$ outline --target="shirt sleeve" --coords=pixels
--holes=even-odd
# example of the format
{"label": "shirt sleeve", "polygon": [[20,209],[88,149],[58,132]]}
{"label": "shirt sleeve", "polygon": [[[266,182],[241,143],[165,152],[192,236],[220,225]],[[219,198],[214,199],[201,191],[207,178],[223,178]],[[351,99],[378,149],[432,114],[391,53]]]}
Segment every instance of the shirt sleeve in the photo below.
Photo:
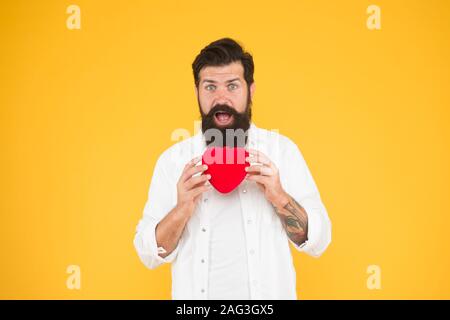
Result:
{"label": "shirt sleeve", "polygon": [[283,186],[288,194],[292,197],[304,208],[307,213],[308,219],[308,239],[301,245],[296,244],[288,237],[289,240],[298,251],[304,252],[313,257],[320,257],[329,245],[331,241],[331,223],[326,209],[321,199],[320,194],[313,178],[301,152],[295,143],[289,140],[287,150],[284,158],[286,162],[282,172],[280,169],[280,178]]}
{"label": "shirt sleeve", "polygon": [[154,269],[164,263],[169,263],[174,261],[178,252],[178,246],[167,256],[163,258],[159,256],[159,252],[164,252],[164,248],[157,246],[156,235],[156,226],[170,211],[176,205],[176,197],[172,196],[176,193],[176,184],[170,181],[164,169],[164,158],[161,156],[156,163],[148,194],[148,198],[143,211],[143,216],[137,225],[134,240],[134,246],[141,261],[147,268]]}

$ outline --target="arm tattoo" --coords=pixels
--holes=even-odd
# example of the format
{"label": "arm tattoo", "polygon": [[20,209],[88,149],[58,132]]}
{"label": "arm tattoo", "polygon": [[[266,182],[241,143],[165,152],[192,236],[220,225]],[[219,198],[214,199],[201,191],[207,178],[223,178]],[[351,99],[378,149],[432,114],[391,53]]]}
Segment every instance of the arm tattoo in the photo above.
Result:
{"label": "arm tattoo", "polygon": [[288,236],[295,244],[299,245],[303,243],[307,240],[308,228],[308,217],[306,212],[304,208],[294,199],[290,196],[290,200],[283,208],[279,209],[275,208],[276,211]]}

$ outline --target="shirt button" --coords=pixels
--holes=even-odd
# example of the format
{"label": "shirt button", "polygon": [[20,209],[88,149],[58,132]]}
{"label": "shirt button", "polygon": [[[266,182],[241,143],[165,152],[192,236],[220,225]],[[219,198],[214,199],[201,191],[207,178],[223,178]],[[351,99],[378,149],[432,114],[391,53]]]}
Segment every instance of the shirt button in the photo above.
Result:
{"label": "shirt button", "polygon": [[204,263],[206,261],[203,259],[201,259],[201,263]]}
{"label": "shirt button", "polygon": [[205,289],[202,288],[201,291],[203,294],[205,291]]}
{"label": "shirt button", "polygon": [[243,189],[243,193],[246,193],[248,191],[245,189]]}
{"label": "shirt button", "polygon": [[206,232],[206,229],[204,228],[202,228],[202,232]]}
{"label": "shirt button", "polygon": [[208,198],[205,198],[203,201],[206,203],[208,200]]}
{"label": "shirt button", "polygon": [[250,218],[248,221],[247,219],[247,224],[251,224],[252,222],[252,220]]}

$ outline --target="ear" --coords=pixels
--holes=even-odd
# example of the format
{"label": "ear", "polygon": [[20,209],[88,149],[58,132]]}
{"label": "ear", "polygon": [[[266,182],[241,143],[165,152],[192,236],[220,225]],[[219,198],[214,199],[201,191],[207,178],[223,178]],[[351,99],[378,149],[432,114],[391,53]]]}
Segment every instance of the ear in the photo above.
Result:
{"label": "ear", "polygon": [[250,86],[250,91],[251,99],[253,100],[254,93],[256,88],[255,83],[254,81]]}

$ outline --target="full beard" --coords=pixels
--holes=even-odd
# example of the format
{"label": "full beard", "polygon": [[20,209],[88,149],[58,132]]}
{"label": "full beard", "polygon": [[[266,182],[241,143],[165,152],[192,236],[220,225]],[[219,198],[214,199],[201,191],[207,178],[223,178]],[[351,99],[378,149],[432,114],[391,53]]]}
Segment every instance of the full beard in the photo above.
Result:
{"label": "full beard", "polygon": [[[240,113],[228,105],[218,104],[213,107],[207,114],[204,114],[200,107],[200,111],[202,119],[202,130],[207,146],[212,146],[221,147],[225,146],[232,147],[245,147],[248,139],[248,129],[250,128],[251,116],[251,102],[250,95],[248,95],[246,110],[242,113]],[[227,125],[218,125],[216,121],[220,121],[219,119],[231,120]]]}

